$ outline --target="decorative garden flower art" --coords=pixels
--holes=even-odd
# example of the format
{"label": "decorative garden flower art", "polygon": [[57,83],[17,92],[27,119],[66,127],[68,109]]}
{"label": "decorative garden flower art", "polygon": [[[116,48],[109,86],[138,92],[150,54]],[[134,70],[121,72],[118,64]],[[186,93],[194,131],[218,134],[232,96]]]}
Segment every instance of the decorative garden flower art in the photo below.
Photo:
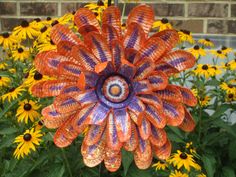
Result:
{"label": "decorative garden flower art", "polygon": [[32,87],[32,93],[39,97],[55,97],[54,102],[42,110],[45,126],[49,128],[57,128],[54,138],[54,143],[59,147],[69,146],[77,136],[87,128],[89,128],[84,138],[81,150],[84,162],[88,167],[93,167],[104,161],[106,168],[110,171],[116,171],[121,165],[121,148],[133,152],[135,162],[138,168],[145,169],[149,167],[155,154],[159,159],[165,159],[169,157],[171,152],[171,144],[164,130],[165,126],[177,126],[186,131],[192,131],[195,125],[193,119],[185,106],[193,106],[198,102],[189,89],[174,85],[168,84],[168,76],[185,70],[194,66],[195,60],[192,54],[182,50],[172,50],[179,40],[177,31],[169,29],[149,36],[149,32],[154,21],[154,13],[151,7],[143,4],[134,8],[130,13],[127,20],[127,30],[123,32],[121,28],[121,20],[119,8],[112,6],[108,7],[103,13],[101,27],[94,14],[86,8],[82,8],[77,11],[74,17],[75,22],[81,35],[81,39],[66,26],[58,24],[53,27],[51,34],[51,39],[58,49],[39,53],[34,61],[36,68],[41,74],[54,77],[54,80],[42,81]]}

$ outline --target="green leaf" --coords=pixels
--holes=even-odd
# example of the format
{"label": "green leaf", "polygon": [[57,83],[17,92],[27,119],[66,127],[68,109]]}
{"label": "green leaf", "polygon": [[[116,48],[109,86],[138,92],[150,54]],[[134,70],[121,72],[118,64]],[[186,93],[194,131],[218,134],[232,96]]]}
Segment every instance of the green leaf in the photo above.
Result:
{"label": "green leaf", "polygon": [[226,112],[231,106],[227,104],[223,104],[217,108],[215,112],[211,115],[211,118],[216,118],[220,117],[224,112],[225,114],[225,110]]}
{"label": "green leaf", "polygon": [[206,85],[213,86],[218,86],[220,83],[221,82],[215,79],[213,79],[208,81],[207,80]]}
{"label": "green leaf", "polygon": [[222,120],[220,118],[219,120],[215,120],[213,123],[213,125],[217,126],[224,129],[224,130],[235,137],[236,137],[236,131],[232,128],[233,127]]}
{"label": "green leaf", "polygon": [[64,165],[60,164],[55,164],[54,163],[53,168],[50,168],[51,170],[47,176],[45,177],[63,177],[64,171],[65,173],[65,169]]}
{"label": "green leaf", "polygon": [[236,155],[235,151],[236,147],[236,141],[231,141],[231,143],[229,145],[229,158],[231,161],[236,160]]}
{"label": "green leaf", "polygon": [[16,133],[18,130],[17,128],[13,127],[7,127],[9,128],[4,128],[0,130],[0,135],[7,135]]}
{"label": "green leaf", "polygon": [[151,168],[150,168],[147,170],[141,170],[137,168],[134,164],[132,164],[129,169],[127,175],[127,177],[152,177]]}
{"label": "green leaf", "polygon": [[0,118],[1,118],[5,115],[4,114],[8,112],[11,108],[12,107],[18,102],[18,99],[17,99],[13,101],[8,105],[9,106],[5,108],[0,114]]}
{"label": "green leaf", "polygon": [[129,152],[122,149],[122,163],[124,170],[124,176],[126,176],[130,166],[132,164],[133,160],[133,154]]}
{"label": "green leaf", "polygon": [[233,168],[226,166],[227,167],[223,167],[222,172],[224,177],[235,177],[235,173]]}
{"label": "green leaf", "polygon": [[185,141],[177,135],[175,134],[170,132],[169,134],[168,132],[168,138],[172,141],[179,143],[185,143]]}
{"label": "green leaf", "polygon": [[215,156],[208,155],[204,155],[202,158],[203,163],[206,170],[207,174],[208,177],[213,177],[215,173],[215,168],[216,170],[215,165],[216,161],[214,157]]}
{"label": "green leaf", "polygon": [[182,133],[179,128],[169,126],[169,129],[173,132],[178,136],[180,137],[178,138],[184,139],[184,135]]}

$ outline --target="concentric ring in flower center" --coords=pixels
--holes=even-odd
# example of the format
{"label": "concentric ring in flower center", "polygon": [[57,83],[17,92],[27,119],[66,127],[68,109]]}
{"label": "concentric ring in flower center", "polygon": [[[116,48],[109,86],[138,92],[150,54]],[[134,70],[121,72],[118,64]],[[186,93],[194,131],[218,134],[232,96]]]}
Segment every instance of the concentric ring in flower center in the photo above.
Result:
{"label": "concentric ring in flower center", "polygon": [[129,87],[125,79],[120,76],[110,76],[110,77],[106,79],[103,85],[102,90],[102,91],[106,98],[107,99],[112,102],[118,103],[123,101],[128,98],[129,92]]}

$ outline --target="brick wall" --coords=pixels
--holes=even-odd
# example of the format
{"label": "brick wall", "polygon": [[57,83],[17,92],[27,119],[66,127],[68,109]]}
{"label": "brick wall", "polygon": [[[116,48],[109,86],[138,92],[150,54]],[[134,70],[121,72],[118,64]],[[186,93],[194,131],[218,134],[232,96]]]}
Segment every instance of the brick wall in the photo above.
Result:
{"label": "brick wall", "polygon": [[[195,33],[202,34],[236,35],[236,0],[219,0],[217,1],[207,0],[148,0],[144,1],[144,0],[139,2],[145,2],[155,8],[156,19],[160,19],[166,16],[177,29],[187,29]],[[46,18],[48,15],[53,17],[62,15],[67,12],[71,12],[81,7],[88,2],[92,2],[90,0],[22,0],[0,0],[0,31],[7,31],[12,29],[12,28],[20,23],[20,19],[32,19],[38,17]],[[135,1],[131,1],[126,7],[126,14],[136,5]],[[118,6],[122,7],[122,3]]]}

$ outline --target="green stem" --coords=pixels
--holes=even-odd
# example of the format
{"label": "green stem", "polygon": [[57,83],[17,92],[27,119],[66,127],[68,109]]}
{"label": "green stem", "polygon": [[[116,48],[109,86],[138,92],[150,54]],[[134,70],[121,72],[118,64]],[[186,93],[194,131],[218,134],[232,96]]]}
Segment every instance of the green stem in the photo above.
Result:
{"label": "green stem", "polygon": [[123,6],[122,15],[121,20],[122,18],[122,25],[124,23],[123,20],[124,20],[124,16],[126,7],[126,1],[125,1]]}
{"label": "green stem", "polygon": [[67,168],[69,172],[70,177],[73,177],[70,167],[67,157],[66,157],[64,149],[61,149],[63,157],[65,161],[64,161]]}
{"label": "green stem", "polygon": [[202,108],[203,107],[199,106],[199,124],[198,137],[198,141],[200,145],[201,138],[202,124]]}

